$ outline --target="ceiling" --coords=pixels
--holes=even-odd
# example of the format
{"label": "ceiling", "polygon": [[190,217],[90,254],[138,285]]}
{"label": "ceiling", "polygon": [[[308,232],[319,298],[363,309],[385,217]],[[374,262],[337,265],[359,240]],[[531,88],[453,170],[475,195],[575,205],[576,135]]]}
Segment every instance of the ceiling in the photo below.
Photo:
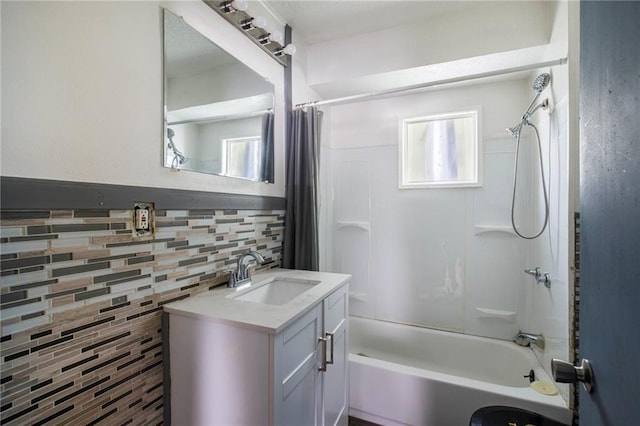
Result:
{"label": "ceiling", "polygon": [[475,8],[486,6],[488,2],[474,1],[442,0],[438,1],[427,0],[417,1],[397,0],[393,1],[385,0],[268,0],[262,0],[268,6],[294,29],[295,34],[309,44],[313,44],[377,31],[389,28],[435,19],[443,16],[462,12]]}

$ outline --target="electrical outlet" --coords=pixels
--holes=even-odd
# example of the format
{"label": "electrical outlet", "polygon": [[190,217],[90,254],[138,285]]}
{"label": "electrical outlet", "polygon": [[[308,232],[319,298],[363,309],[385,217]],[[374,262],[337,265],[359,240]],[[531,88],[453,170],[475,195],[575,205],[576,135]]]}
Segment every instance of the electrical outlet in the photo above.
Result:
{"label": "electrical outlet", "polygon": [[133,218],[133,222],[134,234],[139,237],[142,236],[153,235],[154,226],[153,225],[153,212],[154,210],[153,203],[144,202],[134,203]]}
{"label": "electrical outlet", "polygon": [[149,231],[150,226],[149,221],[149,210],[144,208],[140,208],[136,210],[136,229],[138,230]]}

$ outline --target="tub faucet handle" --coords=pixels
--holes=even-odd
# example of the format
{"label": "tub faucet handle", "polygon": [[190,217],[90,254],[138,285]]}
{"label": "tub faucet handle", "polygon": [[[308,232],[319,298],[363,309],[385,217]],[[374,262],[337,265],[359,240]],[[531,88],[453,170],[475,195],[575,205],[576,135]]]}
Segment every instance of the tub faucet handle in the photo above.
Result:
{"label": "tub faucet handle", "polygon": [[549,273],[542,273],[540,267],[536,267],[532,269],[525,269],[524,272],[529,275],[533,276],[536,280],[537,284],[544,284],[546,288],[550,288],[551,284],[550,276]]}
{"label": "tub faucet handle", "polygon": [[536,267],[533,269],[525,269],[524,272],[529,275],[536,277],[539,275],[540,275],[540,267]]}

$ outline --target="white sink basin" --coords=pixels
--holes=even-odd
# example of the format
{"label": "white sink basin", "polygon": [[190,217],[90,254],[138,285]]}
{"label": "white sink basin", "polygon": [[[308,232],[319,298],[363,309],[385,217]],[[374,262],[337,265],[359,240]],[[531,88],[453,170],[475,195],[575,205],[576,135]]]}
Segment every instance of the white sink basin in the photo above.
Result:
{"label": "white sink basin", "polygon": [[320,281],[289,278],[271,278],[271,279],[261,282],[228,297],[238,300],[271,305],[282,305],[288,302],[320,283]]}

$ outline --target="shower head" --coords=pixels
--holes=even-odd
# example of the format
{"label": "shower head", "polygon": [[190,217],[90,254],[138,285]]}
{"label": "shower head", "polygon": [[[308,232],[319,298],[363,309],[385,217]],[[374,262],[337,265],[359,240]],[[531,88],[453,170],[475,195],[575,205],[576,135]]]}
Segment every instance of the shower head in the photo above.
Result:
{"label": "shower head", "polygon": [[536,77],[532,85],[532,88],[536,93],[533,99],[529,105],[526,111],[523,115],[519,124],[515,126],[505,129],[512,136],[518,138],[522,129],[522,125],[529,125],[529,119],[540,108],[546,109],[548,106],[548,100],[545,99],[543,102],[536,106],[535,105],[539,98],[542,91],[549,85],[551,78],[550,73],[543,73]]}
{"label": "shower head", "polygon": [[544,73],[537,76],[532,85],[532,89],[536,92],[536,94],[522,117],[523,120],[526,121],[532,116],[535,111],[541,107],[547,107],[549,103],[542,102],[544,103],[537,106],[535,105],[539,98],[542,91],[549,85],[551,78],[550,74]]}
{"label": "shower head", "polygon": [[169,139],[168,146],[174,154],[171,164],[171,168],[177,168],[178,165],[182,165],[186,163],[188,159],[183,153],[179,151],[173,142],[172,138],[175,136],[174,130],[170,128],[167,128],[167,138]]}
{"label": "shower head", "polygon": [[550,74],[546,73],[543,73],[538,76],[534,81],[532,87],[533,90],[539,94],[540,93],[547,87],[549,83],[551,78]]}

